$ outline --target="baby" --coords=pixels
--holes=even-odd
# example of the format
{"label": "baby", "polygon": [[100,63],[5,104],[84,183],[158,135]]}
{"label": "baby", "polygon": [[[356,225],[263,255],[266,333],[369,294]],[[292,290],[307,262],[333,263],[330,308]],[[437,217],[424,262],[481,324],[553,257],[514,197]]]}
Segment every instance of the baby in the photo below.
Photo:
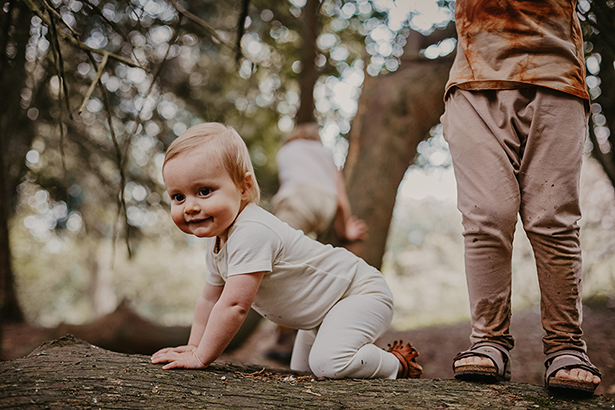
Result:
{"label": "baby", "polygon": [[187,345],[159,350],[152,357],[152,363],[167,363],[162,369],[183,368],[205,368],[221,355],[242,324],[251,306],[264,317],[282,326],[299,329],[291,360],[291,370],[311,372],[318,377],[339,378],[384,378],[419,377],[422,370],[415,360],[419,353],[409,344],[395,341],[386,352],[372,343],[388,329],[393,313],[392,294],[380,272],[345,249],[322,244],[309,238],[258,206],[260,193],[246,145],[236,131],[219,123],[205,123],[190,128],[170,145],[165,157],[163,175],[171,200],[171,213],[174,223],[185,233],[207,238],[207,283],[196,305],[194,320]]}

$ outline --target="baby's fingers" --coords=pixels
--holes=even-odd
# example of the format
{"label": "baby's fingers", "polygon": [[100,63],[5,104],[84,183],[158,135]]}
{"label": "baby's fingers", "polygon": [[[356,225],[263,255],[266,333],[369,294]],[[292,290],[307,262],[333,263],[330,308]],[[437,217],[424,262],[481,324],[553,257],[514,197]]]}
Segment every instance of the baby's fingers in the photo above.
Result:
{"label": "baby's fingers", "polygon": [[165,348],[155,352],[152,356],[152,357],[156,357],[157,356],[166,354],[173,351],[174,348]]}
{"label": "baby's fingers", "polygon": [[184,352],[194,350],[194,347],[188,346],[180,346],[178,347],[171,347],[162,349],[156,352],[152,356],[152,362],[155,363],[160,362],[160,359],[175,354],[180,354]]}
{"label": "baby's fingers", "polygon": [[169,351],[165,352],[158,352],[153,355],[151,359],[152,364],[153,363],[163,363],[175,361],[179,355],[178,353],[172,351]]}
{"label": "baby's fingers", "polygon": [[152,360],[157,359],[168,354],[169,353],[167,349],[166,349],[155,352],[151,357],[152,357]]}
{"label": "baby's fingers", "polygon": [[162,363],[167,362],[170,360],[166,360],[164,355],[162,355],[154,354],[151,358],[151,362],[155,364],[158,363]]}
{"label": "baby's fingers", "polygon": [[162,367],[163,370],[167,370],[177,368],[183,368],[187,367],[181,362],[176,360],[167,364]]}

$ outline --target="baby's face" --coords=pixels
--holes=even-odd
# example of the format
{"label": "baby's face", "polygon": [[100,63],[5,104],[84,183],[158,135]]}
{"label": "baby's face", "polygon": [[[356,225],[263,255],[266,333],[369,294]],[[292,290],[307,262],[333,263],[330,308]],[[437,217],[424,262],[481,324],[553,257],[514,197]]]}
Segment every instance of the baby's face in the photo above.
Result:
{"label": "baby's face", "polygon": [[219,236],[222,240],[226,241],[230,227],[242,208],[243,191],[233,181],[220,160],[202,148],[178,155],[165,164],[163,175],[171,201],[171,215],[174,222],[183,232],[200,237],[212,237]]}

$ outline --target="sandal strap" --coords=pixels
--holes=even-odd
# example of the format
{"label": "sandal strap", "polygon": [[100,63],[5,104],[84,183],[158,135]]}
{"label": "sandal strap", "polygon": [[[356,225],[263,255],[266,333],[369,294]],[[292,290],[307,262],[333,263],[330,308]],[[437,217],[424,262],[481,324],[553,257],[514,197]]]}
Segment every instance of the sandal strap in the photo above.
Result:
{"label": "sandal strap", "polygon": [[[570,349],[563,349],[550,354],[546,356],[545,363],[546,370],[544,378],[545,382],[561,369],[569,369],[576,368],[585,370],[599,377],[602,377],[601,373],[598,368],[591,363],[587,355],[582,351]],[[554,359],[563,355],[571,357],[562,358],[555,363],[554,364]]]}
{"label": "sandal strap", "polygon": [[488,358],[493,361],[498,375],[503,377],[506,380],[510,380],[511,376],[511,359],[509,351],[503,346],[499,344],[491,342],[479,342],[474,345],[468,350],[458,353],[453,360],[453,370],[455,370],[454,365],[455,362],[460,359],[475,356],[479,356]]}

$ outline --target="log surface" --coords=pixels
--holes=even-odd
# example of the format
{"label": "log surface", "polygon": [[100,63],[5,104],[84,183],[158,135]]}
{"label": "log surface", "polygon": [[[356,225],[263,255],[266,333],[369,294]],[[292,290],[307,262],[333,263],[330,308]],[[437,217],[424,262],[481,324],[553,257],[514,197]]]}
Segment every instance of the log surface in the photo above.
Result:
{"label": "log surface", "polygon": [[0,363],[0,409],[50,408],[55,409],[71,408],[160,409],[172,408],[243,409],[379,409],[511,409],[615,409],[615,400],[596,395],[585,399],[576,399],[554,396],[541,386],[519,383],[506,383],[491,385],[462,382],[448,379],[362,380],[338,380],[318,379],[308,374],[293,373],[283,369],[264,368],[230,363],[216,363],[204,370],[183,370],[163,371],[160,365],[151,364],[149,356],[119,353],[102,349],[68,335],[42,345],[26,357]]}

